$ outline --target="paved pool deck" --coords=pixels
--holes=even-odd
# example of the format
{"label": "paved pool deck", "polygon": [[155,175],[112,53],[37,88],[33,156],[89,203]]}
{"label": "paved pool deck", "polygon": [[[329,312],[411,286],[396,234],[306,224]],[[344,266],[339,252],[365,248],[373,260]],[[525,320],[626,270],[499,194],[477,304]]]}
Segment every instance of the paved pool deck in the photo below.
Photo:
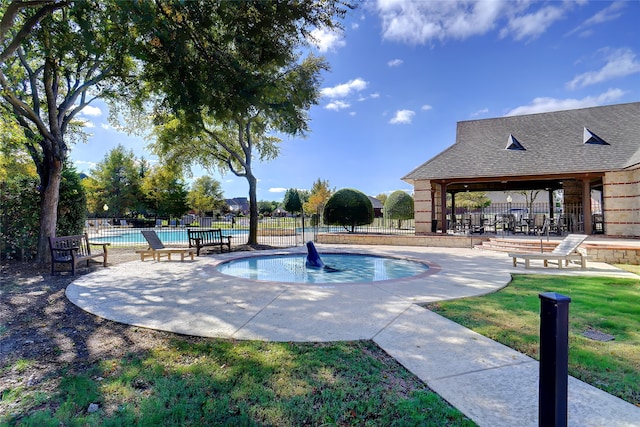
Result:
{"label": "paved pool deck", "polygon": [[[406,279],[357,284],[297,284],[277,282],[262,282],[223,275],[215,269],[219,263],[242,257],[276,254],[306,253],[306,247],[254,252],[238,252],[199,257],[194,261],[137,261],[113,266],[82,276],[68,286],[66,293],[70,300],[85,310],[101,317],[124,323],[183,334],[249,340],[312,342],[370,339],[480,426],[538,426],[538,362],[423,308],[419,304],[491,293],[507,285],[514,273],[582,275],[591,276],[639,277],[603,263],[590,262],[588,270],[547,268],[532,263],[533,269],[515,268],[506,254],[473,249],[342,245],[317,245],[319,253],[340,252],[390,256],[427,262],[432,268],[430,274]],[[639,408],[574,378],[569,377],[569,426],[640,426]]]}

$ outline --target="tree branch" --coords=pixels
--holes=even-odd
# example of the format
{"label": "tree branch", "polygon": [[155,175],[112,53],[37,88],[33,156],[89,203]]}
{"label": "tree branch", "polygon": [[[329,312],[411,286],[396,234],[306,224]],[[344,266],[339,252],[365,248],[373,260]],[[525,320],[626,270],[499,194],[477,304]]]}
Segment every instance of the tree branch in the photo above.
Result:
{"label": "tree branch", "polygon": [[0,23],[0,44],[4,43],[6,34],[8,33],[18,13],[23,9],[43,4],[46,4],[26,21],[22,27],[13,38],[5,50],[0,53],[0,62],[5,62],[7,58],[11,56],[33,29],[42,19],[56,10],[61,9],[69,5],[67,1],[46,0],[38,1],[18,1],[14,0],[7,9]]}

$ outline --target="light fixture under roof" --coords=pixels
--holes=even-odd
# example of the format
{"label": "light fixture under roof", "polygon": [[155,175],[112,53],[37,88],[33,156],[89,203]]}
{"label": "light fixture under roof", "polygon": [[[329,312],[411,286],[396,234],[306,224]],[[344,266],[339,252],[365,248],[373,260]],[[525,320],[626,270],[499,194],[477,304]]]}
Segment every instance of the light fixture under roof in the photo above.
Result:
{"label": "light fixture under roof", "polygon": [[585,127],[584,126],[583,135],[583,144],[604,145],[610,145],[608,143]]}
{"label": "light fixture under roof", "polygon": [[508,140],[507,145],[504,149],[511,150],[520,150],[524,151],[526,150],[522,144],[512,135],[510,133]]}

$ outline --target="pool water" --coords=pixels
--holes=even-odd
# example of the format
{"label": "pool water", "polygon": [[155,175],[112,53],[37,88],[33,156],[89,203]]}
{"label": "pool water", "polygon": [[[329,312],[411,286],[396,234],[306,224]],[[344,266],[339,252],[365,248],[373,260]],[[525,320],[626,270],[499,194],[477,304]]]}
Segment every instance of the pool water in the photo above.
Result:
{"label": "pool water", "polygon": [[402,259],[368,255],[348,254],[320,254],[321,258],[325,265],[339,271],[334,271],[305,267],[306,255],[280,255],[256,257],[235,260],[218,265],[217,270],[224,274],[252,280],[303,283],[362,283],[407,278],[429,272],[429,266],[423,263]]}
{"label": "pool water", "polygon": [[[106,242],[118,245],[122,243],[133,244],[146,244],[147,242],[144,238],[139,229],[121,229],[116,228],[103,230],[104,235],[98,236],[91,236],[90,241],[99,243]],[[188,237],[186,229],[155,229],[157,235],[164,244],[188,244]],[[230,235],[234,237],[242,235],[247,236],[247,230],[238,230],[226,229],[222,231],[224,235]]]}

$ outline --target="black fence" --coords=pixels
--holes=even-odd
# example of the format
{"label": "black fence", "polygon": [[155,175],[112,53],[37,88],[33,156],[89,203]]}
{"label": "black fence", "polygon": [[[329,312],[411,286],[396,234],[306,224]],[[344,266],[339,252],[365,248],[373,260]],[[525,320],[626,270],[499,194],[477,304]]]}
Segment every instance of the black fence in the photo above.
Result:
{"label": "black fence", "polygon": [[[542,232],[542,226],[547,225],[545,232],[559,234],[585,232],[581,206],[571,206],[555,207],[553,212],[549,210],[549,205],[545,203],[524,204],[505,203],[495,204],[479,209],[457,208],[454,216],[449,209],[447,215],[447,232],[466,234],[474,233],[501,234],[534,234]],[[223,234],[232,236],[232,246],[247,244],[249,229],[249,217],[221,218],[186,216],[180,219],[161,218],[149,219],[138,219],[96,218],[87,220],[85,229],[93,241],[108,242],[115,246],[145,246],[146,242],[140,233],[141,229],[154,229],[165,244],[172,245],[188,245],[187,228],[219,228],[223,230]],[[301,245],[310,240],[316,240],[318,233],[350,233],[352,228],[339,226],[328,226],[310,217],[264,217],[258,221],[258,243],[276,247],[288,247]],[[375,218],[372,224],[355,227],[354,233],[365,234],[415,235],[415,223],[414,219],[404,220],[393,220],[385,218]],[[604,222],[600,205],[592,204],[592,230],[587,233],[604,233]],[[436,230],[440,229],[439,218],[433,225]]]}
{"label": "black fence", "polygon": [[[600,204],[592,203],[592,230],[585,230],[585,223],[581,205],[572,205],[554,206],[552,211],[548,203],[536,203],[532,204],[520,203],[505,203],[501,204],[493,204],[485,208],[475,209],[456,208],[455,216],[448,208],[447,215],[447,230],[452,233],[527,234],[538,234],[542,232],[561,235],[569,233],[604,233],[604,218]],[[432,224],[440,230],[440,222]]]}
{"label": "black fence", "polygon": [[[163,243],[167,245],[188,245],[187,228],[221,228],[224,235],[232,236],[232,246],[247,244],[249,229],[249,217],[237,217],[225,219],[217,219],[209,217],[185,217],[181,219],[162,218],[139,220],[111,218],[93,218],[86,220],[85,229],[92,241],[101,242],[109,242],[112,246],[133,247],[146,247],[146,241],[140,232],[142,230],[151,229],[155,230]],[[269,217],[258,220],[258,243],[276,247],[288,247],[301,245],[310,240],[315,240],[318,233],[348,233],[352,229],[339,226],[318,225],[311,217],[300,218],[284,217]],[[372,224],[355,227],[355,233],[393,234],[415,234],[415,220],[389,220],[377,217]]]}

